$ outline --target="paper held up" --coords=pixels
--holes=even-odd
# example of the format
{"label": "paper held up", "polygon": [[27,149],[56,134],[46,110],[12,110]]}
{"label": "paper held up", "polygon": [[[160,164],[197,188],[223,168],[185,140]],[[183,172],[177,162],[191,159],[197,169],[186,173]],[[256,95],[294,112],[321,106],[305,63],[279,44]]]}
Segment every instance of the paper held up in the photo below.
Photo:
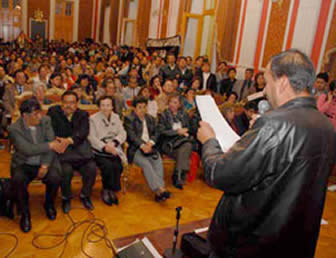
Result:
{"label": "paper held up", "polygon": [[247,97],[248,102],[261,98],[265,97],[264,96],[264,94],[261,90],[261,92],[259,92],[252,94],[248,96]]}
{"label": "paper held up", "polygon": [[214,131],[215,131],[216,137],[223,151],[224,152],[228,151],[240,138],[240,136],[234,132],[230,126],[224,118],[218,108],[213,98],[208,95],[202,96],[196,96],[196,102],[199,112],[201,116],[202,120],[210,124]]}

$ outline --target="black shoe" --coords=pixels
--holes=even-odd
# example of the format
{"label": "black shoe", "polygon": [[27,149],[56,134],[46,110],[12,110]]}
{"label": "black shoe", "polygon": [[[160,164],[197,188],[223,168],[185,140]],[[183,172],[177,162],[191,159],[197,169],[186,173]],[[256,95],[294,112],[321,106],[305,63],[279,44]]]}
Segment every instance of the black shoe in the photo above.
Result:
{"label": "black shoe", "polygon": [[155,198],[154,198],[156,202],[162,202],[166,200],[166,198],[164,197],[162,193],[160,194],[155,194]]}
{"label": "black shoe", "polygon": [[167,190],[166,190],[161,194],[166,198],[164,199],[169,199],[171,197],[171,193]]}
{"label": "black shoe", "polygon": [[66,199],[63,199],[62,202],[62,207],[63,211],[65,214],[69,213],[69,212],[71,209],[71,201]]}
{"label": "black shoe", "polygon": [[103,202],[108,205],[111,206],[112,206],[113,202],[108,190],[103,190],[101,193],[101,197]]}
{"label": "black shoe", "polygon": [[31,222],[30,215],[28,214],[22,214],[22,216],[20,222],[20,226],[21,230],[25,233],[29,232],[31,229]]}
{"label": "black shoe", "polygon": [[117,205],[119,204],[119,201],[117,196],[114,192],[110,190],[109,192],[110,198],[111,196],[112,203],[113,203]]}
{"label": "black shoe", "polygon": [[94,208],[90,198],[88,197],[81,198],[83,197],[80,198],[84,207],[89,210],[93,210]]}
{"label": "black shoe", "polygon": [[175,182],[173,182],[174,187],[178,189],[183,190],[183,184],[181,182],[177,181]]}
{"label": "black shoe", "polygon": [[44,204],[44,208],[46,213],[46,217],[47,216],[49,220],[55,220],[57,215],[57,213],[55,209],[54,204]]}

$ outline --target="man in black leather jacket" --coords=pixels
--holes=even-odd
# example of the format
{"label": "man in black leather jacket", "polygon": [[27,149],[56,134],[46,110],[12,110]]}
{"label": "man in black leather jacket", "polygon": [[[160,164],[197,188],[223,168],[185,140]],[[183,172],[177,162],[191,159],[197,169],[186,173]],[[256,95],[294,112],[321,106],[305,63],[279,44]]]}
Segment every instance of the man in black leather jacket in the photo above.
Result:
{"label": "man in black leather jacket", "polygon": [[252,128],[226,153],[222,151],[209,124],[201,121],[198,133],[198,138],[203,145],[202,154],[206,179],[209,184],[225,192],[217,207],[211,223],[208,236],[213,252],[212,257],[234,257],[281,258],[286,257],[309,258],[314,256],[325,199],[327,182],[333,166],[335,149],[334,145],[335,139],[333,127],[326,117],[317,110],[315,100],[310,93],[315,77],[315,73],[313,65],[307,56],[297,50],[288,50],[277,55],[272,58],[266,69],[265,77],[267,82],[264,92],[273,107],[273,111],[266,113],[256,120]]}

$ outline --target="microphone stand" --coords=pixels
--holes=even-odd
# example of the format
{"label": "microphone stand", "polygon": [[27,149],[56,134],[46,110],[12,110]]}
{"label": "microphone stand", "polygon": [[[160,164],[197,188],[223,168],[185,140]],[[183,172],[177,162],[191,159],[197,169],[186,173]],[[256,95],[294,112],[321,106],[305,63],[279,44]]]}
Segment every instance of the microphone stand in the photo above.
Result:
{"label": "microphone stand", "polygon": [[176,227],[174,231],[173,246],[173,248],[166,249],[164,252],[164,257],[167,258],[182,258],[183,256],[182,250],[176,249],[178,237],[179,231],[179,222],[181,215],[180,213],[182,209],[182,207],[177,207],[176,210],[177,214],[176,215]]}

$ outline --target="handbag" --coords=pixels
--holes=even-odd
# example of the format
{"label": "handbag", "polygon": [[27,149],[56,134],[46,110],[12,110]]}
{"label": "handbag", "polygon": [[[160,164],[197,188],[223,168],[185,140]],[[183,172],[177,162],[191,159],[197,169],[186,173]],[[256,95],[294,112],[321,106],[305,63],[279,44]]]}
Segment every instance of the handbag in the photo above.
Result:
{"label": "handbag", "polygon": [[167,141],[165,145],[166,145],[165,151],[169,153],[173,153],[175,149],[176,149],[183,145],[184,143],[191,142],[191,138],[190,140],[188,137],[177,135],[179,136],[174,136],[171,140]]}

